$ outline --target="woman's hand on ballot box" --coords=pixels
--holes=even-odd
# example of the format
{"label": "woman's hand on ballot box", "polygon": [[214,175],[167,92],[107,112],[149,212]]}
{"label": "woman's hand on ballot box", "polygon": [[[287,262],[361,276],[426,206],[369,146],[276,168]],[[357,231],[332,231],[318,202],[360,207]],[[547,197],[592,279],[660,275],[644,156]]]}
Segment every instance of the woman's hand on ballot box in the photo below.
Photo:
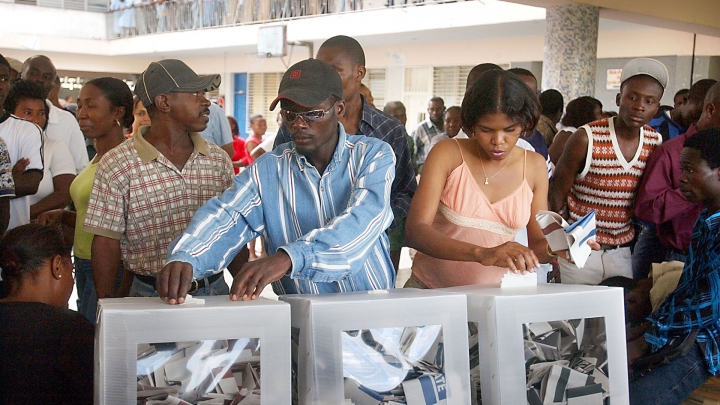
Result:
{"label": "woman's hand on ballot box", "polygon": [[507,268],[514,272],[520,271],[523,275],[526,271],[531,272],[535,268],[539,268],[540,263],[533,250],[513,241],[491,248],[480,248],[476,255],[477,261],[486,266],[495,266]]}

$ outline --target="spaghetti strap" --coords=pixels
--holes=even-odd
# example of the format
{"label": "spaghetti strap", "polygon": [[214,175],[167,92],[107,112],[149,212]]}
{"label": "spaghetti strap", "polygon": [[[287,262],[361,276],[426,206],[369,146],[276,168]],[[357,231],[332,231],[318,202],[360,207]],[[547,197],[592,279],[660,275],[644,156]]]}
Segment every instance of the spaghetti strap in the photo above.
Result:
{"label": "spaghetti strap", "polygon": [[461,159],[464,164],[464,157],[463,153],[462,148],[459,143],[457,139],[456,138],[452,138],[456,143],[459,149],[461,155]]}
{"label": "spaghetti strap", "polygon": [[525,148],[524,150],[524,155],[523,172],[523,179],[525,179],[526,165],[527,150]]}

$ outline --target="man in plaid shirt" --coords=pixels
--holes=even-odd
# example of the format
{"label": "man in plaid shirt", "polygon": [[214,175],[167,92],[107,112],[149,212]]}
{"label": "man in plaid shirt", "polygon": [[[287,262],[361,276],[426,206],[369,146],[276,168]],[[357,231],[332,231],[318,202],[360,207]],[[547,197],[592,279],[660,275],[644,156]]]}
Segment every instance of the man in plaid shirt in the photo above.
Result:
{"label": "man in plaid shirt", "polygon": [[698,132],[685,141],[680,161],[682,171],[680,188],[685,198],[691,201],[702,202],[705,208],[694,227],[688,258],[676,289],[668,295],[663,303],[649,318],[651,329],[645,336],[628,343],[628,356],[631,364],[651,349],[655,353],[674,339],[682,339],[696,329],[699,333],[688,353],[650,371],[630,384],[630,404],[678,404],[712,375],[717,375],[720,369],[720,128],[715,127]]}
{"label": "man in plaid shirt", "polygon": [[[169,244],[186,229],[196,210],[212,197],[219,195],[232,185],[233,168],[228,154],[214,144],[202,138],[199,132],[205,129],[208,124],[210,103],[204,93],[217,88],[220,82],[220,75],[199,76],[180,60],[164,60],[151,63],[136,83],[135,92],[147,109],[152,121],[151,127],[141,127],[140,133],[111,150],[99,161],[83,229],[95,235],[92,244],[92,264],[97,296],[101,298],[116,296],[115,286],[121,258],[125,267],[133,276],[129,296],[156,296],[155,277],[165,264]],[[221,271],[211,276],[195,280],[189,292],[195,295],[215,295],[230,294]]]}

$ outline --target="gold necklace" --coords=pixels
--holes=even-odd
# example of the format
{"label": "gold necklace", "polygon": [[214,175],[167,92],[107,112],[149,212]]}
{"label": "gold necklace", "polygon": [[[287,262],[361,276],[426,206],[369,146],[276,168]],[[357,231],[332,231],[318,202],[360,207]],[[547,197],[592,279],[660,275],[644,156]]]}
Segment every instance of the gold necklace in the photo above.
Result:
{"label": "gold necklace", "polygon": [[[479,153],[479,146],[478,149],[478,155],[480,158],[482,170],[485,177],[485,181],[484,184],[487,185],[489,184],[489,179],[490,179],[496,176],[501,172],[504,170],[504,169],[508,164],[511,159],[511,154],[508,158],[506,162],[503,166],[498,172],[493,175],[488,177],[485,171],[484,167],[483,160]],[[510,153],[512,153],[512,149],[511,151]]]}

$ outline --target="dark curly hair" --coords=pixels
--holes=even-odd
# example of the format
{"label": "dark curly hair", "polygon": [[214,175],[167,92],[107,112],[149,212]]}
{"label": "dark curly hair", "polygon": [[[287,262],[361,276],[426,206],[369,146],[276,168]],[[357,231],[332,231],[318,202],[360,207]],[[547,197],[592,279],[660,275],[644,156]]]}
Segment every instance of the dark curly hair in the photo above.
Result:
{"label": "dark curly hair", "polygon": [[100,90],[110,102],[110,103],[113,108],[122,107],[125,109],[124,114],[121,120],[121,123],[124,128],[131,128],[134,121],[133,110],[134,108],[133,95],[126,83],[118,79],[110,77],[99,78],[93,79],[85,83],[85,86],[92,85]]}
{"label": "dark curly hair", "polygon": [[523,128],[523,132],[530,132],[536,127],[540,114],[540,106],[537,96],[516,74],[501,70],[489,70],[482,74],[467,92],[462,102],[461,113],[462,124],[466,133],[471,134],[473,128],[481,116],[496,113],[503,113]]}
{"label": "dark curly hair", "polygon": [[0,267],[2,271],[2,276],[10,291],[15,291],[26,277],[35,277],[38,271],[43,265],[47,261],[58,255],[62,257],[71,257],[71,246],[66,245],[61,231],[55,227],[31,223],[14,228],[8,231],[0,241]]}
{"label": "dark curly hair", "polygon": [[11,87],[7,95],[3,106],[6,111],[10,113],[14,113],[18,105],[25,100],[41,100],[45,106],[45,92],[41,84],[26,80],[16,80]]}
{"label": "dark curly hair", "polygon": [[596,120],[595,111],[597,105],[602,111],[602,103],[591,97],[587,96],[583,96],[569,102],[566,108],[566,112],[561,121],[562,125],[572,127],[579,128],[584,125]]}

